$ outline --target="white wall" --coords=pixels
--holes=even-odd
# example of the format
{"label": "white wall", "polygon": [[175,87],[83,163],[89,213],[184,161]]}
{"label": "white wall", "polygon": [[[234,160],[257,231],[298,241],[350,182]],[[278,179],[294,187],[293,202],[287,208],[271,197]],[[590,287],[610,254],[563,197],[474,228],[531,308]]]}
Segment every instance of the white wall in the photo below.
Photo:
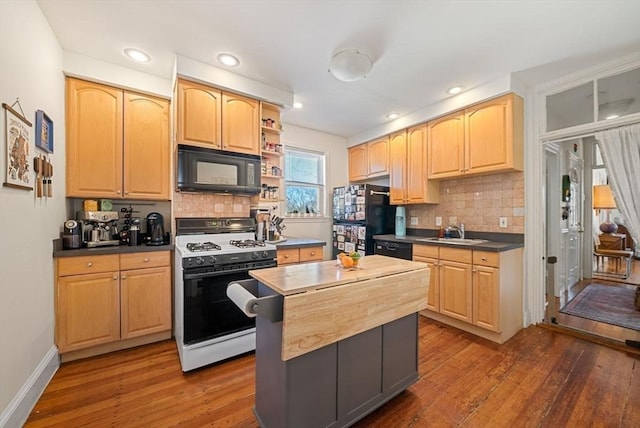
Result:
{"label": "white wall", "polygon": [[345,138],[322,132],[284,123],[283,127],[284,131],[280,140],[287,146],[301,147],[326,153],[326,182],[325,193],[326,203],[325,216],[320,218],[286,218],[284,223],[286,227],[284,236],[319,239],[328,242],[324,249],[324,260],[332,258],[332,218],[330,210],[331,204],[330,195],[334,187],[348,185],[348,156]]}
{"label": "white wall", "polygon": [[[54,167],[53,188],[54,197],[47,200],[35,198],[34,192],[0,186],[0,235],[2,242],[0,249],[0,425],[16,426],[17,398],[21,394],[28,395],[23,388],[38,370],[40,364],[52,355],[57,359],[54,346],[54,320],[52,239],[58,238],[65,218],[64,177],[65,164],[64,101],[64,77],[62,71],[62,51],[37,3],[33,0],[15,1],[2,0],[0,4],[0,26],[3,35],[0,39],[0,56],[2,63],[0,70],[0,101],[10,105],[19,97],[25,116],[34,123],[31,134],[35,133],[35,110],[43,109],[54,123],[54,153],[51,159]],[[6,156],[5,113],[0,113],[0,163],[1,167],[0,180],[5,180]],[[32,136],[30,158],[43,152],[35,148]]]}

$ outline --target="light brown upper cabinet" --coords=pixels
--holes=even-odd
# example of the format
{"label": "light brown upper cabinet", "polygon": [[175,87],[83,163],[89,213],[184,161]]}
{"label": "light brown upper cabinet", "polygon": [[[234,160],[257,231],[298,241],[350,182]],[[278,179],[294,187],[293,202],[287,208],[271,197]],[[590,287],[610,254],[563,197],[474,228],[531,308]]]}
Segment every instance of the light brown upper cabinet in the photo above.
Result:
{"label": "light brown upper cabinet", "polygon": [[427,131],[426,124],[422,124],[390,135],[390,204],[394,205],[428,203],[439,203],[439,188],[438,183],[427,179],[426,170],[426,145]]}
{"label": "light brown upper cabinet", "polygon": [[222,97],[222,148],[224,150],[249,154],[260,155],[260,109],[258,101],[245,97],[234,94],[223,92]]}
{"label": "light brown upper cabinet", "polygon": [[428,144],[428,156],[429,160],[428,173],[429,178],[436,179],[463,175],[491,173],[518,170],[523,170],[523,100],[515,94],[509,94],[470,107],[435,120],[428,122],[429,137]]}
{"label": "light brown upper cabinet", "polygon": [[389,137],[385,136],[375,140],[349,148],[349,181],[355,181],[384,176],[389,175]]}
{"label": "light brown upper cabinet", "polygon": [[368,161],[367,154],[368,152],[366,144],[360,144],[360,145],[348,148],[349,174],[349,181],[356,181],[366,179],[368,175]]}
{"label": "light brown upper cabinet", "polygon": [[177,143],[217,149],[222,149],[222,95],[221,90],[200,84],[182,80],[178,80],[176,98],[178,102],[176,118],[177,122]]}
{"label": "light brown upper cabinet", "polygon": [[213,87],[183,80],[178,80],[176,91],[177,104],[176,121],[176,143],[256,155],[260,155],[260,105],[258,101],[250,98],[222,91]]}
{"label": "light brown upper cabinet", "polygon": [[129,92],[105,85],[69,78],[66,90],[66,127],[67,131],[66,162],[66,197],[124,198],[160,200],[169,200],[169,102],[163,99]]}

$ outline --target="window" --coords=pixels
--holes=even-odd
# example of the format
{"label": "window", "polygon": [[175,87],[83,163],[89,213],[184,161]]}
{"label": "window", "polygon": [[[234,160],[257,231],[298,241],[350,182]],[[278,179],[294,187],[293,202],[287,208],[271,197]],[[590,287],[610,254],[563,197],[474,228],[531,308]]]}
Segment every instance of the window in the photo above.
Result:
{"label": "window", "polygon": [[285,187],[286,209],[287,214],[311,214],[318,215],[324,212],[325,156],[323,153],[302,149],[290,147],[285,147]]}

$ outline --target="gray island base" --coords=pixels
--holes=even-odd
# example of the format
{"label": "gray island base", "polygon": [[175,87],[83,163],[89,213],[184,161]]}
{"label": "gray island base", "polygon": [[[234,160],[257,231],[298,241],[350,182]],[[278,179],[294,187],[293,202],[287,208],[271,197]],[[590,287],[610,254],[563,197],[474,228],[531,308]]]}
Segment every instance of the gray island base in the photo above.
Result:
{"label": "gray island base", "polygon": [[418,380],[418,312],[426,307],[430,272],[426,264],[378,255],[362,257],[358,269],[342,269],[332,261],[276,267],[251,271],[253,279],[230,284],[228,294],[248,316],[256,316],[256,388],[254,413],[262,428],[278,428],[347,427],[383,405]]}

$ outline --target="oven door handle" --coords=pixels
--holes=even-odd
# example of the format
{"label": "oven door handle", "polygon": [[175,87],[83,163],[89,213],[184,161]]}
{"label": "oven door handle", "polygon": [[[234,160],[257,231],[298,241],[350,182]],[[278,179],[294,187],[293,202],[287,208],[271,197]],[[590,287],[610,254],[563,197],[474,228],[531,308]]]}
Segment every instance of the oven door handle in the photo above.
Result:
{"label": "oven door handle", "polygon": [[283,304],[284,298],[280,295],[273,295],[261,297],[257,297],[258,291],[258,282],[254,279],[248,279],[231,282],[227,288],[227,296],[249,317],[254,317],[259,314],[272,322],[278,322],[283,320]]}

